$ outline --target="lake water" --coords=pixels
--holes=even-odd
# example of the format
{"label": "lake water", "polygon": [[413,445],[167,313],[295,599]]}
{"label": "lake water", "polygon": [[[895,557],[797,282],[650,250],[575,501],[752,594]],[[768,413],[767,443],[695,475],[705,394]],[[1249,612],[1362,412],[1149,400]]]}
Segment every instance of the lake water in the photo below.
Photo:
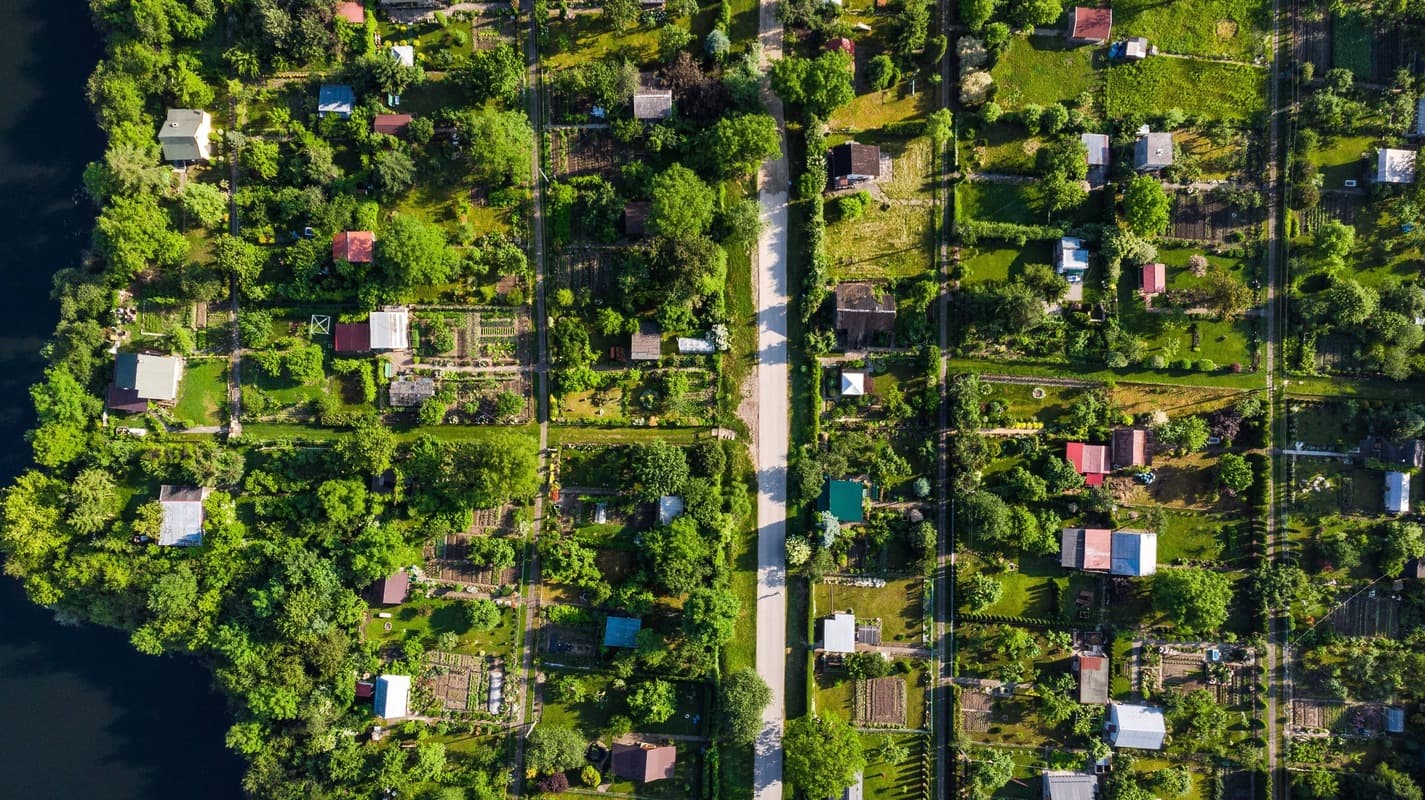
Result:
{"label": "lake water", "polygon": [[[240,798],[241,764],[222,744],[228,720],[222,698],[211,691],[207,672],[191,660],[146,658],[133,651],[123,633],[94,627],[68,628],[55,625],[50,612],[29,604],[16,582],[0,577],[0,796],[9,800],[223,800]],[[102,51],[82,0],[0,0],[0,259],[1,299],[5,305],[0,341],[0,475],[5,482],[26,466],[30,451],[22,436],[32,421],[27,389],[44,367],[38,353],[57,319],[48,291],[53,271],[76,263],[88,239],[93,213],[87,202],[77,202],[83,165],[102,153],[102,139],[84,99],[85,81]]]}

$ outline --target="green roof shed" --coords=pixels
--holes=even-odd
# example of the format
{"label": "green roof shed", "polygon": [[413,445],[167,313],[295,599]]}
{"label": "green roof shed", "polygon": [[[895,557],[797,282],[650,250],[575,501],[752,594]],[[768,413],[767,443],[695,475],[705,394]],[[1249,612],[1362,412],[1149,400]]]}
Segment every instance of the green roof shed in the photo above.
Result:
{"label": "green roof shed", "polygon": [[862,523],[864,518],[863,505],[865,486],[860,481],[828,480],[818,502],[818,511],[829,511],[842,523]]}

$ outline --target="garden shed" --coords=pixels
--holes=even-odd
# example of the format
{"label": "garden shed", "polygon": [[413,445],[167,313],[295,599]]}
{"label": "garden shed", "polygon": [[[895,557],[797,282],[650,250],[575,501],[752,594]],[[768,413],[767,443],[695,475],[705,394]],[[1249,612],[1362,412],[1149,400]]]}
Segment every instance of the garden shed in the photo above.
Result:
{"label": "garden shed", "polygon": [[856,618],[853,613],[841,612],[823,619],[823,651],[830,653],[850,653],[855,652],[856,642]]}
{"label": "garden shed", "polygon": [[607,617],[603,643],[604,647],[633,649],[637,644],[637,636],[641,629],[641,620],[637,618],[614,616]]}
{"label": "garden shed", "polygon": [[409,712],[408,706],[410,689],[410,677],[403,675],[382,675],[376,680],[374,704],[375,715],[385,719],[399,719],[407,716]]}
{"label": "garden shed", "polygon": [[1161,708],[1151,706],[1114,703],[1109,705],[1109,713],[1105,728],[1107,741],[1111,746],[1153,750],[1161,750],[1166,734],[1165,718]]}
{"label": "garden shed", "polygon": [[827,480],[818,502],[818,511],[830,511],[841,524],[861,523],[864,518],[863,502],[865,495],[865,485],[858,481],[842,480]]}
{"label": "garden shed", "polygon": [[1384,506],[1387,513],[1399,515],[1410,513],[1410,474],[1405,472],[1392,471],[1386,473],[1384,485]]}
{"label": "garden shed", "polygon": [[202,544],[205,515],[203,503],[212,490],[204,488],[161,485],[159,499],[162,512],[158,544],[162,546],[197,546]]}

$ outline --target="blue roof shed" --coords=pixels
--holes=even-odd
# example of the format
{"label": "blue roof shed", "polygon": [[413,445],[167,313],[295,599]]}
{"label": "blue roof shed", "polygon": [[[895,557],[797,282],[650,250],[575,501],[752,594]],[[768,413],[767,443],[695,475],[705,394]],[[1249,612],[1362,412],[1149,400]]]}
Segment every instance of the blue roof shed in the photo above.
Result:
{"label": "blue roof shed", "polygon": [[318,116],[324,116],[330,113],[346,118],[350,116],[354,106],[354,93],[351,86],[336,84],[322,84],[319,89]]}
{"label": "blue roof shed", "polygon": [[641,628],[641,620],[636,618],[609,616],[606,621],[606,628],[603,643],[604,647],[629,648],[636,648],[636,638]]}
{"label": "blue roof shed", "polygon": [[818,511],[829,511],[842,523],[862,523],[864,518],[863,503],[865,495],[865,487],[860,481],[828,480],[818,501]]}

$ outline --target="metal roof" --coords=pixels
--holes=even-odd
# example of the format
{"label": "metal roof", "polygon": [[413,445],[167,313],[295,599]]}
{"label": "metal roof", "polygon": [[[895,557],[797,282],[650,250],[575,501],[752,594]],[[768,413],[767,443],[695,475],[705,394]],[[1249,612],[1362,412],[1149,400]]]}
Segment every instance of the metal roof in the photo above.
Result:
{"label": "metal roof", "polygon": [[1153,750],[1161,749],[1166,732],[1164,716],[1161,708],[1151,706],[1114,703],[1109,705],[1109,713],[1106,725],[1109,744],[1115,747],[1126,747]]}
{"label": "metal roof", "polygon": [[1386,513],[1399,514],[1409,513],[1410,508],[1410,474],[1402,472],[1386,472],[1385,479],[1384,504]]}
{"label": "metal roof", "polygon": [[844,396],[863,396],[866,392],[866,374],[862,372],[842,372],[840,393]]}
{"label": "metal roof", "polygon": [[684,501],[680,496],[672,495],[666,495],[659,498],[658,503],[658,521],[660,525],[666,526],[683,513],[684,509]]}
{"label": "metal roof", "polygon": [[196,487],[178,487],[164,484],[160,489],[159,501],[162,509],[162,516],[158,544],[164,546],[197,546],[202,544],[204,515],[203,502],[209,490]]}
{"label": "metal roof", "polygon": [[401,718],[408,715],[408,704],[410,688],[410,677],[403,675],[382,675],[376,680],[374,707],[375,715],[387,719]]}
{"label": "metal roof", "polygon": [[409,348],[408,333],[409,316],[406,310],[375,311],[369,315],[370,337],[370,348],[377,350],[403,350]]}
{"label": "metal roof", "polygon": [[606,621],[606,625],[603,643],[604,647],[625,648],[636,648],[636,638],[641,629],[641,620],[637,618],[613,616],[609,616]]}
{"label": "metal roof", "polygon": [[828,480],[820,497],[818,507],[819,511],[830,511],[841,523],[860,523],[864,520],[863,501],[865,493],[865,486],[858,481],[838,480]]}
{"label": "metal roof", "polygon": [[116,356],[114,384],[122,389],[134,390],[138,398],[150,400],[171,401],[175,399],[179,388],[184,362],[180,357],[127,353],[121,353]]}
{"label": "metal roof", "polygon": [[1098,782],[1097,776],[1085,773],[1062,771],[1044,771],[1042,778],[1044,785],[1043,796],[1045,800],[1094,800]]}
{"label": "metal roof", "polygon": [[344,117],[349,117],[354,105],[354,91],[349,85],[323,84],[319,87],[318,110],[319,114],[334,113]]}
{"label": "metal roof", "polygon": [[1156,569],[1157,534],[1143,531],[1121,530],[1112,533],[1112,558],[1111,575],[1140,577],[1154,574]]}
{"label": "metal roof", "polygon": [[850,653],[855,652],[856,637],[856,619],[854,614],[842,612],[823,619],[823,650],[832,653]]}

